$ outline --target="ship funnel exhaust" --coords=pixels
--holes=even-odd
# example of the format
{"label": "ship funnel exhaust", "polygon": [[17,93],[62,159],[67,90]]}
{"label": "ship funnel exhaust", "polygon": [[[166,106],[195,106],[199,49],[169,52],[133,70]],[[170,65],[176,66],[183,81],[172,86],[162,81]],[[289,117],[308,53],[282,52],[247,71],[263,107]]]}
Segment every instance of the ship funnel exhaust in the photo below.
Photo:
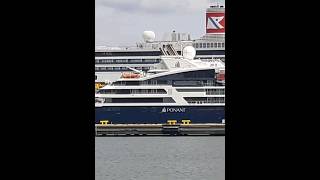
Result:
{"label": "ship funnel exhaust", "polygon": [[216,5],[214,6],[210,6],[210,8],[207,8],[206,15],[206,33],[209,34],[221,34],[225,33],[225,8],[222,6]]}

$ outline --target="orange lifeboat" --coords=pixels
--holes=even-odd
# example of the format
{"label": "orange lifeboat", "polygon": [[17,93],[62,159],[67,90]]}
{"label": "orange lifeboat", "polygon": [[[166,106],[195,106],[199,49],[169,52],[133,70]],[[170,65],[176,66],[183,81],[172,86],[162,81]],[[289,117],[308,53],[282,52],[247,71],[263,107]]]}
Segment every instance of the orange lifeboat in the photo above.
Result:
{"label": "orange lifeboat", "polygon": [[139,78],[142,76],[139,74],[128,72],[124,72],[123,74],[122,72],[121,78],[132,79]]}

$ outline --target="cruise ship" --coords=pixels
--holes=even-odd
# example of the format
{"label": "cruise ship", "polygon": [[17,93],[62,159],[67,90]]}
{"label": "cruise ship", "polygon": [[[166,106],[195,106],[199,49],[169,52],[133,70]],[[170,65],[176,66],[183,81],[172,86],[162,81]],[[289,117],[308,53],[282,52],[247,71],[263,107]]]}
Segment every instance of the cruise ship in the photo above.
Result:
{"label": "cruise ship", "polygon": [[[191,46],[185,47],[182,51],[182,55],[179,54],[169,45],[160,48],[161,53],[164,53],[160,57],[160,62],[154,66],[154,68],[147,71],[142,71],[137,69],[131,68],[131,72],[122,72],[121,78],[101,88],[96,92],[95,99],[95,123],[100,124],[103,120],[113,124],[161,124],[165,123],[169,120],[175,120],[179,122],[186,119],[192,123],[224,123],[225,91],[224,66],[215,64],[195,59],[196,50]],[[166,48],[170,54],[166,53]]]}
{"label": "cruise ship", "polygon": [[[164,55],[160,49],[164,47],[169,46],[176,50],[179,55],[181,55],[182,49],[187,46],[193,46],[196,50],[196,54],[195,59],[199,59],[203,61],[209,61],[222,60],[224,63],[225,57],[225,33],[224,28],[225,24],[224,19],[224,14],[225,8],[222,6],[217,5],[211,6],[206,10],[206,34],[199,39],[191,40],[190,34],[184,33],[180,33],[173,31],[169,40],[165,41],[155,41],[155,34],[151,31],[147,31],[143,32],[143,36],[144,42],[138,43],[134,46],[120,47],[113,47],[97,46],[95,50],[95,80],[96,84],[105,84],[106,81],[114,81],[118,79],[122,72],[130,72],[132,68],[146,72],[151,69],[160,62],[160,56]],[[168,51],[165,48],[164,51]]]}

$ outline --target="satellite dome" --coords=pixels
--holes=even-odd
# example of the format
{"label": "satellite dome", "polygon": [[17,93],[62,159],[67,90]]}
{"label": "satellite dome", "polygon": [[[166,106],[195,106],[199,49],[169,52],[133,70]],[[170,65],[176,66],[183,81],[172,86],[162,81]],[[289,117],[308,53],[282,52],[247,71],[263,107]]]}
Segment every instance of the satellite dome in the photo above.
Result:
{"label": "satellite dome", "polygon": [[152,31],[144,31],[143,34],[143,38],[145,42],[153,42],[155,38],[155,33]]}
{"label": "satellite dome", "polygon": [[194,59],[195,55],[196,55],[196,51],[194,47],[190,46],[186,46],[183,50],[183,57],[187,59]]}

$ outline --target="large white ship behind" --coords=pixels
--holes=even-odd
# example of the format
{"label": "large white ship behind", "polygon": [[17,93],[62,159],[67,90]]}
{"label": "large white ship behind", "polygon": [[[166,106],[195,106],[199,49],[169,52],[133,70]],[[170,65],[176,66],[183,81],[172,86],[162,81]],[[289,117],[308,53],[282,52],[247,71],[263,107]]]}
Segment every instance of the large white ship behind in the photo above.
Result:
{"label": "large white ship behind", "polygon": [[145,31],[143,34],[144,41],[133,46],[119,47],[113,47],[97,46],[95,50],[95,83],[104,83],[107,81],[114,81],[120,78],[121,72],[126,72],[133,71],[129,68],[132,68],[146,72],[151,69],[160,62],[160,56],[165,55],[160,49],[162,48],[168,55],[173,53],[168,51],[172,48],[180,55],[183,48],[187,46],[193,46],[196,50],[196,54],[195,59],[199,59],[203,61],[213,62],[214,63],[216,59],[225,61],[225,46],[224,13],[225,7],[217,5],[215,6],[210,6],[206,11],[206,34],[201,38],[192,40],[189,34],[185,33],[178,33],[173,31],[171,35],[171,39],[167,41],[155,41],[155,34],[151,31]]}

